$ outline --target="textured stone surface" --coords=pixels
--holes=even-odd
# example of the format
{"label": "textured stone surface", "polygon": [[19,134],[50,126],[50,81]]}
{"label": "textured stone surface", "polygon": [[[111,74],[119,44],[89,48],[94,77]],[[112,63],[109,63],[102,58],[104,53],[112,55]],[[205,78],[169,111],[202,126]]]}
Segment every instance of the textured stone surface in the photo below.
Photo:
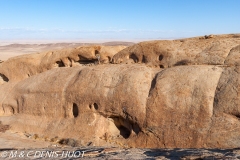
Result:
{"label": "textured stone surface", "polygon": [[[10,81],[19,81],[29,77],[43,72],[54,68],[63,67],[70,67],[88,65],[93,65],[98,62],[96,54],[100,54],[100,59],[101,63],[108,63],[112,58],[114,54],[126,47],[124,46],[84,46],[71,49],[65,49],[53,51],[42,53],[31,54],[14,57],[0,64],[0,79],[1,75],[5,75]],[[0,82],[1,84],[1,79]]]}
{"label": "textured stone surface", "polygon": [[[119,63],[144,63],[150,66],[158,67],[163,68],[168,68],[173,66],[186,65],[197,65],[195,64],[204,65],[223,65],[225,60],[229,53],[232,48],[237,46],[240,42],[239,36],[233,35],[223,35],[219,36],[214,36],[213,38],[209,39],[192,38],[180,40],[166,41],[168,40],[162,41],[158,41],[142,42],[138,44],[129,47],[121,51],[113,57],[113,62],[118,64]],[[231,57],[235,55],[233,50],[232,53],[233,55],[228,59],[232,59]],[[239,47],[234,50],[239,52]]]}
{"label": "textured stone surface", "polygon": [[[156,147],[177,148],[214,148],[219,147],[228,148],[239,147],[240,139],[240,126],[239,119],[240,115],[239,80],[240,75],[239,64],[239,53],[240,37],[235,35],[225,35],[217,36],[210,38],[193,38],[180,40],[143,42],[129,47],[125,49],[116,47],[116,48],[96,46],[55,53],[28,55],[11,59],[0,64],[0,71],[2,79],[0,87],[0,117],[4,123],[3,116],[11,117],[4,124],[10,126],[12,130],[50,137],[69,138],[78,141],[78,145],[112,145],[124,147],[147,147],[152,148]],[[101,54],[101,63],[92,65],[96,58],[95,54]],[[104,64],[110,62],[114,64]]]}

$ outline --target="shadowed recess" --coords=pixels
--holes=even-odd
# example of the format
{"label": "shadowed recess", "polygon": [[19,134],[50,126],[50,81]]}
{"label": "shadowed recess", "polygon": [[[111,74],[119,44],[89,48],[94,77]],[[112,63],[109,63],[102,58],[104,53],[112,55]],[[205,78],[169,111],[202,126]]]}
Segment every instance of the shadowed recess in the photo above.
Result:
{"label": "shadowed recess", "polygon": [[93,105],[95,110],[98,110],[98,106],[95,102]]}
{"label": "shadowed recess", "polygon": [[73,115],[75,118],[78,117],[79,113],[79,111],[78,107],[76,103],[73,103],[73,108],[72,109]]}
{"label": "shadowed recess", "polygon": [[133,53],[129,56],[129,57],[134,60],[134,61],[136,64],[139,60],[137,56]]}
{"label": "shadowed recess", "polygon": [[178,62],[174,64],[174,66],[187,65],[191,63],[191,61],[185,59],[185,60],[178,61]]}
{"label": "shadowed recess", "polygon": [[65,67],[64,63],[60,60],[61,61],[56,61],[57,66],[60,67]]}
{"label": "shadowed recess", "polygon": [[161,55],[163,54],[159,55],[159,61],[162,61],[163,59],[163,55]]}
{"label": "shadowed recess", "polygon": [[8,82],[9,80],[4,74],[0,73],[0,79],[1,77],[3,81]]}
{"label": "shadowed recess", "polygon": [[123,138],[128,139],[132,133],[135,133],[137,135],[141,130],[138,124],[137,123],[133,123],[127,119],[121,118],[123,117],[115,116],[110,116],[112,117],[108,117],[114,120],[113,121],[115,125],[119,131],[119,133]]}

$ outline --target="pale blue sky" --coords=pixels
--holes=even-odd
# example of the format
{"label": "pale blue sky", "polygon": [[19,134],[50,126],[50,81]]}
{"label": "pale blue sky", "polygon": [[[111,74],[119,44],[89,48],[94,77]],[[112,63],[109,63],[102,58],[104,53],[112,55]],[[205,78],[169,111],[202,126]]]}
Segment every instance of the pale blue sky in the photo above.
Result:
{"label": "pale blue sky", "polygon": [[160,39],[167,39],[187,37],[209,34],[217,34],[240,33],[240,0],[0,0],[0,40],[127,40]]}

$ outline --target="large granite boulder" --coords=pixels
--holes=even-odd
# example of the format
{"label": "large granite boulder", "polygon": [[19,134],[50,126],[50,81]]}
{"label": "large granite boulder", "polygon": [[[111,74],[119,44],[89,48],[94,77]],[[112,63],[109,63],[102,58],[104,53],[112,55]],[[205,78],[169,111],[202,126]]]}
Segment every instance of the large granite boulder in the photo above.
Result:
{"label": "large granite boulder", "polygon": [[[12,130],[37,134],[41,136],[71,138],[78,140],[80,145],[115,145],[127,147],[196,148],[204,147],[209,148],[229,148],[238,147],[240,142],[240,72],[239,68],[240,56],[239,46],[240,42],[240,37],[235,35],[222,35],[209,38],[194,38],[181,40],[144,42],[125,48],[97,48],[91,49],[86,47],[79,50],[43,54],[22,56],[0,63],[0,83],[0,120],[6,119]],[[96,60],[96,54],[102,54],[103,60],[95,65],[82,65],[82,63],[88,64]],[[13,60],[19,59],[15,66]],[[73,62],[81,62],[75,66]],[[114,64],[102,64],[110,62]],[[115,54],[116,50],[120,51]]]}

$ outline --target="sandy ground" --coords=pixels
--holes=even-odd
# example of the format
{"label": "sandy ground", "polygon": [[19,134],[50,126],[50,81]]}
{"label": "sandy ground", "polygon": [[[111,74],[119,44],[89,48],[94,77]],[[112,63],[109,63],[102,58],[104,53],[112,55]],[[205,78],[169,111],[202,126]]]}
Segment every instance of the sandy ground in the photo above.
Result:
{"label": "sandy ground", "polygon": [[[0,149],[0,159],[60,159],[146,159],[151,160],[155,159],[186,160],[197,160],[195,159],[202,160],[229,159],[240,159],[240,149],[150,149],[128,148],[117,148],[111,147],[113,148],[97,147],[80,147],[56,146],[37,148],[39,142],[32,142],[26,141],[23,143],[29,143],[28,145],[32,144],[31,148],[26,147],[22,149],[18,149],[9,147]],[[18,143],[17,139],[14,139],[14,142],[11,142],[11,144]],[[0,141],[1,145],[3,143],[1,139]]]}
{"label": "sandy ground", "polygon": [[7,131],[3,133],[0,133],[0,142],[1,146],[0,147],[0,151],[1,149],[12,148],[16,149],[31,148],[45,148],[55,144],[49,143],[51,142],[40,141],[28,138],[27,137],[24,133],[20,133],[11,131]]}
{"label": "sandy ground", "polygon": [[64,48],[70,48],[79,46],[81,44],[74,44],[68,43],[70,44],[12,44],[8,45],[0,46],[0,60],[2,60],[4,61],[8,59],[9,58],[20,55],[26,54],[37,53],[46,51],[51,50],[56,50]]}

